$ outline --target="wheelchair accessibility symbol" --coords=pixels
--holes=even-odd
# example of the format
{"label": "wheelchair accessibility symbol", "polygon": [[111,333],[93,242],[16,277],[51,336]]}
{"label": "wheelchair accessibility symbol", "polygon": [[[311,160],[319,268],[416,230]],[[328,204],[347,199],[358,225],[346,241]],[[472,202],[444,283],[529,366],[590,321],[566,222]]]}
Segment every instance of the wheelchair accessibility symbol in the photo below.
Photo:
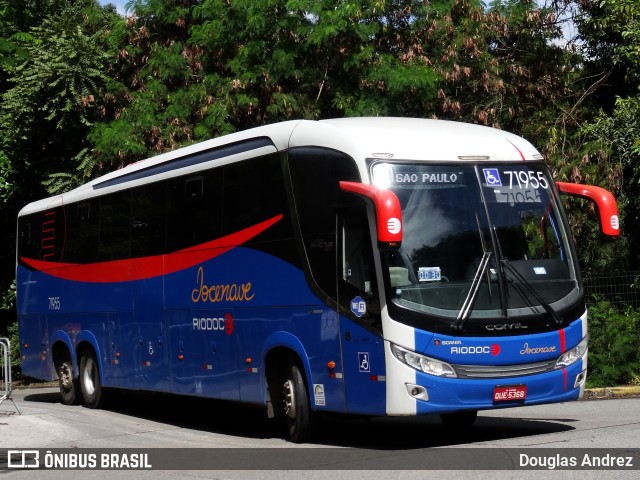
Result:
{"label": "wheelchair accessibility symbol", "polygon": [[483,171],[487,186],[502,186],[502,185],[498,169],[494,168],[487,168],[482,170]]}
{"label": "wheelchair accessibility symbol", "polygon": [[358,352],[359,370],[361,372],[368,373],[371,371],[370,364],[369,356],[369,352]]}

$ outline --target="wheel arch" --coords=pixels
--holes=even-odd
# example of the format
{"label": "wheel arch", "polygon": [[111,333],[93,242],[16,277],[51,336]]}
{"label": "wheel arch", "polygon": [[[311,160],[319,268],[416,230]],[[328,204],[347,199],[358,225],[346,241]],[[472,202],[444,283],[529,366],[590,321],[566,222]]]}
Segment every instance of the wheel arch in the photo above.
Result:
{"label": "wheel arch", "polygon": [[[264,373],[261,379],[261,389],[263,393],[263,399],[264,403],[268,402],[270,398],[268,390],[270,380],[277,379],[281,372],[284,372],[287,366],[291,361],[296,362],[304,374],[307,389],[310,396],[312,393],[312,378],[310,366],[306,350],[298,338],[290,333],[286,332],[276,332],[268,337],[265,342],[263,350],[263,357]],[[311,405],[312,410],[315,407]]]}
{"label": "wheel arch", "polygon": [[80,362],[83,355],[87,352],[93,351],[98,366],[98,370],[101,383],[104,383],[104,370],[102,360],[101,350],[95,337],[90,331],[81,331],[76,338],[75,358],[74,361],[75,365],[74,370],[79,368]]}
{"label": "wheel arch", "polygon": [[63,331],[57,331],[50,337],[52,360],[57,375],[58,373],[58,369],[65,360],[69,360],[72,362],[74,379],[78,374],[78,363],[71,340],[67,333]]}

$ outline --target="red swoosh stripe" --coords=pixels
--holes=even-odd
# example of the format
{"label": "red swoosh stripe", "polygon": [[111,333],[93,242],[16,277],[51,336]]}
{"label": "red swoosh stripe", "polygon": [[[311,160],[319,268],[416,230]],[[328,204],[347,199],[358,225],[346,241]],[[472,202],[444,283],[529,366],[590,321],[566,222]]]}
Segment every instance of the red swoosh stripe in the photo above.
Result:
{"label": "red swoosh stripe", "polygon": [[225,253],[234,248],[243,244],[269,228],[283,218],[281,214],[248,228],[215,240],[164,255],[160,255],[87,264],[79,264],[55,262],[49,262],[21,257],[22,261],[32,268],[57,278],[75,281],[95,283],[107,283],[132,281],[146,279],[173,273],[188,268],[216,257]]}

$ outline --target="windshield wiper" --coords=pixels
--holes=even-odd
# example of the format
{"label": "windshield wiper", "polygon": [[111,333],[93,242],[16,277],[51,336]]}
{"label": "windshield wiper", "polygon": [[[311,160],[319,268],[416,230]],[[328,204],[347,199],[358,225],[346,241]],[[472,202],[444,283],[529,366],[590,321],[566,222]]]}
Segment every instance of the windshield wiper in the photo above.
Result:
{"label": "windshield wiper", "polygon": [[[463,303],[455,321],[452,325],[453,332],[462,330],[466,321],[470,315],[471,311],[479,290],[484,275],[487,269],[492,252],[487,247],[486,241],[484,237],[480,220],[477,213],[475,217],[483,253],[466,298]],[[490,296],[491,294],[491,282],[488,276],[487,280]]]}
{"label": "windshield wiper", "polygon": [[469,316],[479,290],[484,275],[487,269],[492,252],[485,250],[481,258],[480,262],[473,279],[467,296],[458,314],[455,322],[453,323],[452,328],[455,331],[461,331],[463,328],[466,321]]}
{"label": "windshield wiper", "polygon": [[555,311],[533,287],[526,279],[511,263],[507,258],[501,258],[500,262],[515,278],[518,283],[511,284],[517,289],[528,304],[531,309],[535,312],[537,308],[529,300],[524,292],[522,292],[521,287],[523,287],[530,295],[534,297],[539,304],[553,320],[557,325],[561,325],[562,321]]}

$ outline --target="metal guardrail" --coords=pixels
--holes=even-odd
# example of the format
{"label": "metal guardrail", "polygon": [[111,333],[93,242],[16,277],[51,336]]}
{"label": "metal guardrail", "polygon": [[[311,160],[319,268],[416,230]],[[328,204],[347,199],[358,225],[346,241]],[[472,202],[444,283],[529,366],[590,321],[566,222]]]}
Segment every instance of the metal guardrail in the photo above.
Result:
{"label": "metal guardrail", "polygon": [[12,391],[11,368],[11,345],[8,338],[0,338],[0,396],[0,405],[6,400],[10,400],[13,404],[19,415],[21,413],[11,396]]}

